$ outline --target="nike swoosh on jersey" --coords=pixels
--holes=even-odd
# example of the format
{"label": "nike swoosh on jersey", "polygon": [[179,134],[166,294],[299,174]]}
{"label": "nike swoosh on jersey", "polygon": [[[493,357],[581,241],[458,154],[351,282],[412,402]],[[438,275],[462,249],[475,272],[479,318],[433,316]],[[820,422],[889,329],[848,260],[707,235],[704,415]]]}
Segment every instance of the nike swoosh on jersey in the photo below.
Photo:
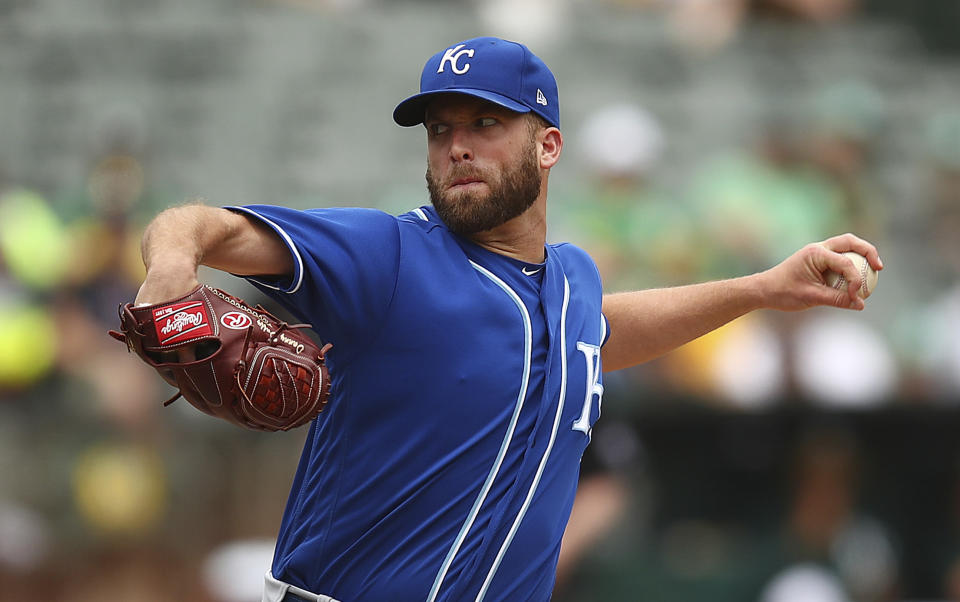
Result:
{"label": "nike swoosh on jersey", "polygon": [[525,267],[523,267],[521,271],[526,275],[530,276],[533,275],[537,274],[542,268],[537,268],[530,271]]}

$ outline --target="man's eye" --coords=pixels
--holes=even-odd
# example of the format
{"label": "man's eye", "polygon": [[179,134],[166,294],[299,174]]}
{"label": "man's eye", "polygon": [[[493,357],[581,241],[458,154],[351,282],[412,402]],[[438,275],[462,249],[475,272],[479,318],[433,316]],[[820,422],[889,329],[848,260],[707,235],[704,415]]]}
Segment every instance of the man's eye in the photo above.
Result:
{"label": "man's eye", "polygon": [[445,133],[449,129],[447,125],[443,124],[436,123],[430,125],[429,128],[430,132],[434,135],[439,135]]}
{"label": "man's eye", "polygon": [[488,127],[496,124],[496,119],[489,117],[486,117],[478,119],[477,124],[480,127]]}

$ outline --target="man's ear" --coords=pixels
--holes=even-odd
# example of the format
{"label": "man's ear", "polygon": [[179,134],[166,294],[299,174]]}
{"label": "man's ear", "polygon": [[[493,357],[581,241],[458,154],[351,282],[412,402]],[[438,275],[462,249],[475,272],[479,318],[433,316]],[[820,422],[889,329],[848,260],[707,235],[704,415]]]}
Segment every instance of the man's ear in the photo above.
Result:
{"label": "man's ear", "polygon": [[563,143],[562,135],[559,129],[553,127],[549,127],[541,131],[540,137],[541,141],[540,166],[543,169],[548,169],[554,166],[557,162],[561,154]]}

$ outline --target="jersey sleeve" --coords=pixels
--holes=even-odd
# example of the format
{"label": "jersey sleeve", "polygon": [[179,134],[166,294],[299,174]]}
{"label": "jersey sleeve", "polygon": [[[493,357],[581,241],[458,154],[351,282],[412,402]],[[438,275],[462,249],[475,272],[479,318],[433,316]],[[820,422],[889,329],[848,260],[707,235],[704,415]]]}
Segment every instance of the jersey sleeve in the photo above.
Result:
{"label": "jersey sleeve", "polygon": [[396,217],[371,209],[345,208],[300,210],[264,205],[226,208],[258,219],[274,230],[286,244],[293,258],[294,272],[290,277],[278,280],[260,277],[244,276],[252,284],[280,303],[295,316],[311,323],[321,338],[334,344],[340,354],[354,350],[374,337],[392,300],[397,280],[400,254],[400,238]]}

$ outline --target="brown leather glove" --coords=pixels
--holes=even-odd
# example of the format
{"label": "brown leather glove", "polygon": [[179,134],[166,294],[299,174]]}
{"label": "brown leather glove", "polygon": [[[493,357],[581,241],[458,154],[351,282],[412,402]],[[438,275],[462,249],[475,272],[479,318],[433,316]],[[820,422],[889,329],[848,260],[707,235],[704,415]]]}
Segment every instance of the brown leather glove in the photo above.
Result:
{"label": "brown leather glove", "polygon": [[258,306],[253,310],[241,300],[219,289],[201,285],[187,295],[164,303],[135,307],[130,302],[119,307],[120,331],[109,331],[110,335],[124,343],[180,392],[163,405],[168,405],[181,396],[201,411],[247,428],[270,431],[288,430],[309,422],[321,412],[329,397],[329,379],[324,357],[331,344],[320,348],[302,330],[310,325],[288,325]]}

